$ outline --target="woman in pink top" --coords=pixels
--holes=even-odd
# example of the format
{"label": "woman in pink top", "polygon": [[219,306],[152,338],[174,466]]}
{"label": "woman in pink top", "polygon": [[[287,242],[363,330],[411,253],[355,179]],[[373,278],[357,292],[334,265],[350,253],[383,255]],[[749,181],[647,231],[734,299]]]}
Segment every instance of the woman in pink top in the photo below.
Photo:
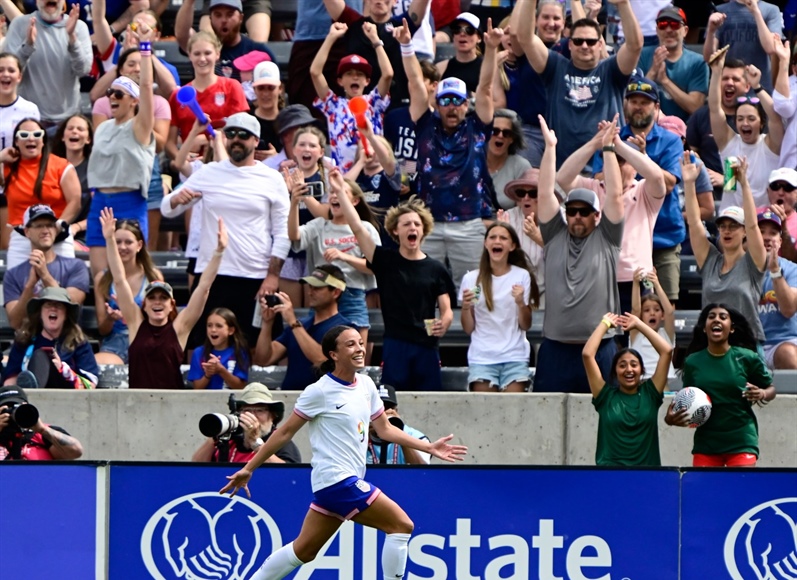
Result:
{"label": "woman in pink top", "polygon": [[[617,266],[617,276],[622,312],[631,312],[631,291],[636,269],[641,267],[648,271],[653,270],[652,257],[653,247],[652,243],[653,231],[658,213],[663,204],[667,192],[662,169],[651,159],[615,135],[612,147],[616,150],[622,178],[625,221],[621,251]],[[566,160],[557,174],[557,183],[566,191],[576,188],[585,188],[596,191],[602,204],[605,197],[603,174],[598,174],[595,179],[584,178],[579,175],[597,151],[601,151],[605,132],[614,130],[614,124],[604,123],[594,137]],[[637,175],[641,175],[642,179],[637,181]]]}

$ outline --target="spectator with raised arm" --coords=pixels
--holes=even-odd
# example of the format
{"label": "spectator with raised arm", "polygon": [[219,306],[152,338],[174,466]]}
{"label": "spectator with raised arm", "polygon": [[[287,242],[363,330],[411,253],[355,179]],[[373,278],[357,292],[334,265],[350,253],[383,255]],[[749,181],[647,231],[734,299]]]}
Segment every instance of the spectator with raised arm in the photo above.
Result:
{"label": "spectator with raised arm", "polygon": [[368,107],[365,115],[372,123],[375,133],[383,134],[383,115],[390,102],[389,93],[393,75],[393,71],[382,41],[378,37],[376,26],[367,22],[362,25],[362,33],[371,40],[375,49],[381,76],[379,82],[368,94],[364,90],[370,85],[373,67],[364,57],[356,54],[350,54],[340,60],[337,66],[337,84],[342,88],[344,96],[340,96],[330,89],[324,73],[324,68],[333,45],[347,33],[348,28],[346,24],[335,22],[330,28],[327,38],[321,46],[310,67],[310,71],[317,97],[313,102],[313,106],[322,112],[326,118],[332,158],[344,173],[350,169],[356,156],[357,145],[360,141],[357,122],[349,107],[351,98],[360,97],[366,100]]}
{"label": "spectator with raised arm", "polygon": [[762,72],[761,85],[770,94],[774,88],[770,58],[775,52],[774,34],[780,35],[783,30],[783,19],[779,6],[760,0],[726,0],[726,4],[717,5],[717,11],[710,16],[703,49],[703,59],[711,65],[714,52],[728,45],[727,59],[741,59],[749,65],[753,65]]}
{"label": "spectator with raised arm", "polygon": [[[655,271],[638,268],[635,273],[632,294],[632,314],[640,318],[641,322],[656,332],[673,347],[675,346],[675,308],[664,292]],[[644,334],[636,330],[632,329],[629,334],[629,347],[640,353],[645,370],[642,378],[649,378],[655,368],[658,355],[651,343]],[[667,377],[674,380],[676,376],[671,362]],[[647,291],[643,296],[642,289],[643,285]]]}
{"label": "spectator with raised arm", "polygon": [[661,98],[661,110],[664,115],[673,115],[687,121],[691,115],[705,103],[709,82],[709,68],[698,53],[685,48],[684,43],[689,30],[684,10],[669,5],[661,10],[656,17],[656,33],[658,37],[658,46],[646,46],[642,51],[638,66],[644,72],[645,76],[659,85]]}
{"label": "spectator with raised arm", "polygon": [[548,94],[548,107],[545,117],[552,123],[551,128],[556,132],[558,141],[557,158],[560,164],[573,152],[590,140],[599,121],[612,118],[623,110],[622,97],[629,78],[636,67],[643,45],[642,34],[628,0],[608,0],[620,13],[626,40],[615,55],[601,62],[601,53],[604,47],[601,27],[595,20],[583,19],[573,23],[568,45],[571,52],[571,61],[548,49],[540,37],[534,34],[536,0],[519,0],[517,37],[532,67],[542,78]]}
{"label": "spectator with raised arm", "polygon": [[[561,214],[559,201],[554,192],[555,185],[557,137],[541,117],[540,122],[546,144],[540,175],[538,201],[539,227],[544,241],[546,290],[548,294],[543,329],[544,338],[538,353],[534,387],[536,392],[589,392],[589,383],[581,362],[582,349],[594,330],[592,323],[606,312],[618,312],[620,304],[617,282],[617,268],[624,228],[624,214],[622,176],[616,156],[616,119],[603,130],[602,143],[604,163],[605,200],[602,209],[597,192],[579,187],[570,191],[565,199],[565,216]],[[613,329],[607,329],[607,335],[595,350],[596,361],[604,378],[608,380],[616,347]]]}
{"label": "spectator with raised arm", "polygon": [[[383,369],[382,380],[400,390],[439,391],[442,387],[438,342],[448,329],[453,320],[450,298],[454,285],[444,265],[426,255],[421,249],[424,237],[428,235],[434,226],[431,214],[417,198],[413,197],[388,211],[385,217],[385,228],[398,245],[398,251],[381,247],[375,243],[347,196],[339,196],[341,209],[377,282],[385,328],[383,343]],[[330,172],[330,179],[342,187],[343,178],[337,169]]]}
{"label": "spectator with raised arm", "polygon": [[178,312],[171,285],[161,281],[154,281],[146,285],[142,305],[136,304],[135,297],[128,282],[123,263],[116,244],[116,221],[112,208],[103,208],[100,217],[103,235],[105,236],[109,267],[116,289],[119,308],[128,327],[129,337],[129,388],[181,389],[185,386],[180,369],[183,359],[183,353],[191,330],[199,319],[228,244],[228,235],[222,218],[218,218],[218,229],[216,248],[185,308]]}
{"label": "spectator with raised arm", "polygon": [[[582,357],[592,396],[592,403],[599,417],[595,464],[601,466],[661,466],[658,435],[658,409],[663,401],[663,393],[667,385],[667,375],[673,352],[672,345],[632,313],[620,316],[610,312],[605,314],[584,346]],[[611,374],[608,382],[604,377],[596,356],[606,333],[617,326],[625,331],[642,333],[654,347],[658,357],[652,376],[643,381],[646,369],[640,353],[635,350],[627,348],[618,351],[611,362]]]}
{"label": "spectator with raised arm", "polygon": [[[640,266],[649,271],[653,269],[653,233],[657,218],[665,200],[666,190],[664,170],[650,157],[638,151],[632,141],[626,142],[618,134],[613,141],[609,153],[616,158],[620,168],[625,225],[616,273],[620,297],[620,309],[624,312],[631,311],[632,291],[635,270]],[[592,157],[601,150],[608,136],[605,132],[609,124],[605,123],[602,130],[598,131],[593,139],[568,158],[557,173],[557,182],[564,192],[579,188],[595,191],[602,206],[606,203],[606,185],[602,179],[582,178],[579,174]]]}
{"label": "spectator with raised arm", "polygon": [[[762,88],[760,70],[751,66],[747,66],[747,76],[757,96],[753,97],[742,96],[736,98],[735,117],[735,129],[728,126],[721,104],[720,76],[724,66],[724,55],[717,51],[714,57],[709,93],[709,107],[712,133],[723,161],[732,158],[747,157],[749,170],[747,177],[757,208],[767,204],[766,187],[768,178],[771,172],[778,168],[780,151],[784,133],[782,120],[774,110],[772,97]],[[743,202],[742,194],[737,190],[726,187],[723,193],[720,210],[733,206],[741,206]]]}
{"label": "spectator with raised arm", "polygon": [[45,128],[53,133],[58,123],[79,111],[80,90],[79,79],[90,72],[92,61],[92,46],[87,25],[79,20],[79,5],[73,4],[67,12],[65,0],[37,0],[35,12],[14,18],[9,25],[5,48],[19,58],[26,70],[19,88],[19,94],[37,105]]}
{"label": "spectator with raised arm", "polygon": [[782,42],[779,37],[775,41],[775,49],[778,59],[778,68],[776,81],[773,94],[773,109],[782,119],[784,126],[784,136],[780,153],[780,167],[797,169],[797,42],[792,55],[790,41]]}
{"label": "spectator with raised arm", "polygon": [[682,169],[684,178],[686,211],[689,224],[689,235],[702,283],[702,301],[704,306],[711,303],[722,303],[741,312],[748,320],[757,341],[761,343],[766,339],[757,312],[757,305],[760,299],[767,261],[767,254],[757,220],[756,207],[747,177],[748,161],[741,157],[735,169],[739,186],[742,191],[743,207],[730,206],[721,211],[715,221],[720,234],[717,249],[708,239],[699,214],[695,192],[694,183],[699,171],[699,166],[691,162],[688,152],[683,154]]}
{"label": "spectator with raised arm", "polygon": [[410,115],[416,126],[417,141],[419,145],[417,190],[420,198],[432,213],[435,223],[433,230],[425,233],[423,251],[439,262],[449,261],[453,278],[458,289],[465,272],[478,267],[486,227],[484,221],[492,219],[492,212],[496,202],[487,164],[486,148],[494,116],[493,91],[494,77],[497,67],[497,51],[504,33],[500,28],[493,28],[489,18],[485,38],[485,54],[475,98],[474,113],[469,112],[468,90],[462,80],[452,77],[441,80],[437,88],[437,113],[430,112],[426,90],[418,81],[418,68],[412,74],[417,81],[410,87],[411,94]]}
{"label": "spectator with raised arm", "polygon": [[782,238],[781,234],[782,222],[776,213],[768,208],[758,214],[758,223],[768,256],[768,263],[763,284],[761,297],[758,307],[758,313],[766,338],[763,346],[764,358],[770,369],[797,369],[797,293],[797,264],[778,256]]}
{"label": "spectator with raised arm", "polygon": [[107,268],[107,255],[104,249],[106,242],[99,221],[100,212],[107,207],[113,209],[118,219],[133,219],[138,221],[143,235],[148,240],[147,206],[149,186],[151,180],[156,148],[153,82],[153,68],[150,62],[152,49],[150,39],[153,31],[143,24],[139,29],[141,64],[138,83],[129,77],[120,76],[111,84],[110,95],[112,118],[98,127],[94,135],[94,145],[89,162],[88,173],[89,185],[94,192],[88,220],[86,237],[93,276]]}

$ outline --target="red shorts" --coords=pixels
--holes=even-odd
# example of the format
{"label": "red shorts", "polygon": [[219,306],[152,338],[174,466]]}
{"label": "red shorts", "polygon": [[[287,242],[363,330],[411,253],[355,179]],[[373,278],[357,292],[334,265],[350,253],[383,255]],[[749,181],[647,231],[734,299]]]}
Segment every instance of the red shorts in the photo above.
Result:
{"label": "red shorts", "polygon": [[732,453],[711,455],[695,453],[693,456],[693,467],[755,467],[758,458],[753,454],[749,453]]}

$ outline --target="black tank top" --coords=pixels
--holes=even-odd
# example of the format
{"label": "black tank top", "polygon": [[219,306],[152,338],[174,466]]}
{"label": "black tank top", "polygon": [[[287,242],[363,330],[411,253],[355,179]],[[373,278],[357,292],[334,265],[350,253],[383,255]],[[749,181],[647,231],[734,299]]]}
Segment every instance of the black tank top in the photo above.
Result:
{"label": "black tank top", "polygon": [[454,58],[449,59],[446,70],[442,77],[443,79],[451,77],[459,78],[465,83],[469,92],[474,93],[477,89],[483,58],[480,56],[472,61],[465,63],[459,61]]}
{"label": "black tank top", "polygon": [[140,326],[134,340],[129,346],[128,354],[129,364],[129,388],[166,389],[184,389],[184,383],[180,369],[183,359],[183,349],[180,345],[177,335],[173,327],[173,322],[169,321],[166,325],[157,327],[152,325],[145,319]]}

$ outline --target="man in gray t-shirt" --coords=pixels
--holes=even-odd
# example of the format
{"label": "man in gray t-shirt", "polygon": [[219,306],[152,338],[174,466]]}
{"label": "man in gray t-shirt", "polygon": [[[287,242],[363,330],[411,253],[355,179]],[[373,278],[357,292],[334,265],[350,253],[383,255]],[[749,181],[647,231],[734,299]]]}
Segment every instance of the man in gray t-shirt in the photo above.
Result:
{"label": "man in gray t-shirt", "polygon": [[[642,50],[643,36],[628,0],[609,0],[619,12],[627,40],[618,50],[617,55],[601,61],[602,52],[605,47],[600,27],[597,22],[586,19],[574,21],[568,44],[572,60],[548,49],[540,38],[533,33],[536,7],[536,0],[523,0],[516,5],[517,37],[532,67],[541,77],[548,94],[546,119],[558,137],[557,154],[558,165],[593,137],[599,121],[612,119],[615,114],[623,115],[623,96],[629,77],[634,71]],[[515,31],[514,19],[511,30]]]}
{"label": "man in gray t-shirt", "polygon": [[[572,189],[565,201],[565,215],[563,219],[554,191],[555,161],[553,150],[557,140],[543,123],[542,128],[547,143],[541,166],[538,194],[538,214],[544,245],[546,292],[548,296],[543,329],[544,339],[539,351],[534,382],[534,392],[590,392],[581,357],[583,347],[603,314],[619,312],[619,303],[616,270],[622,239],[624,220],[621,173],[614,150],[616,123],[608,124],[602,131],[606,196],[602,213],[597,193],[583,188]],[[612,359],[616,351],[611,328],[602,343],[596,357],[604,378],[608,379]]]}

